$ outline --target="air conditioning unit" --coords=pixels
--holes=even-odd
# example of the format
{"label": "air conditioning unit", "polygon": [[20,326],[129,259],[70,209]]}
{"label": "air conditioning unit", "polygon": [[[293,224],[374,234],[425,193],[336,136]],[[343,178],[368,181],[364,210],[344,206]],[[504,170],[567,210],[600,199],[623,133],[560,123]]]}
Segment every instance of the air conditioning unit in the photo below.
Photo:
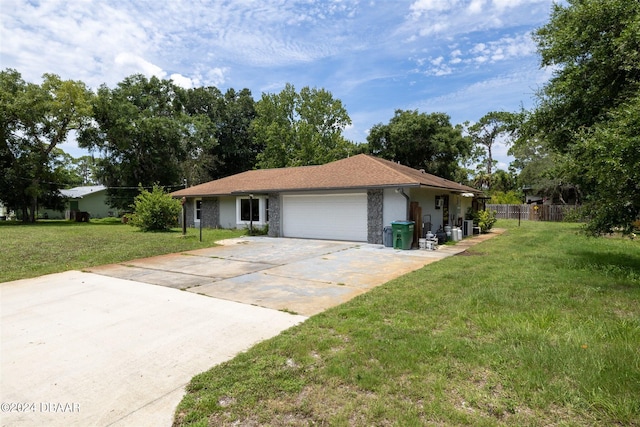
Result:
{"label": "air conditioning unit", "polygon": [[441,198],[436,198],[436,203],[435,205],[436,209],[439,209],[443,207],[443,201],[445,201]]}

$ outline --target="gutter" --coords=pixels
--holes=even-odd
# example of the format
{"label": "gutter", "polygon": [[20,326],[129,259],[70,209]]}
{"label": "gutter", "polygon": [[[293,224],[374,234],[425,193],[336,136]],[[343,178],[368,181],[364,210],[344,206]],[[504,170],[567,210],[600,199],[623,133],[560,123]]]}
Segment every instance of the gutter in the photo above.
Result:
{"label": "gutter", "polygon": [[410,197],[405,193],[403,188],[401,187],[400,187],[396,189],[396,193],[399,193],[403,195],[406,199],[406,220],[409,221],[410,219]]}

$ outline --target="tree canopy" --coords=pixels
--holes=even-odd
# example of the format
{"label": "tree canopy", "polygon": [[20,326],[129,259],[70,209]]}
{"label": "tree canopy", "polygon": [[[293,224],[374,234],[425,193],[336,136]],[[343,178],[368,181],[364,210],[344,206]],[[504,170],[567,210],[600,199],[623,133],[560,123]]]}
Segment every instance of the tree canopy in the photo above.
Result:
{"label": "tree canopy", "polygon": [[427,172],[441,177],[453,180],[460,180],[460,162],[462,158],[470,154],[471,146],[470,140],[462,135],[462,126],[451,126],[449,115],[442,113],[420,113],[416,110],[411,111],[397,110],[387,125],[380,123],[373,126],[367,138],[370,153],[389,160],[398,161],[403,164],[418,169],[423,169]]}
{"label": "tree canopy", "polygon": [[192,153],[184,168],[189,184],[197,184],[208,180],[221,178],[251,169],[255,166],[257,154],[262,151],[262,147],[254,142],[251,131],[251,124],[256,115],[255,108],[255,102],[249,89],[244,89],[240,91],[229,89],[223,95],[216,87],[200,87],[186,90],[181,93],[181,100],[185,109],[185,113],[191,117],[198,117],[206,124],[206,128],[213,136],[212,142],[205,147],[199,146],[197,152]]}
{"label": "tree canopy", "polygon": [[207,121],[196,116],[192,118],[185,114],[177,93],[180,89],[169,80],[161,80],[155,77],[149,79],[142,75],[134,75],[126,78],[113,89],[102,84],[93,104],[93,125],[82,132],[79,137],[79,146],[100,152],[99,165],[99,178],[107,187],[111,206],[127,210],[132,203],[139,186],[149,187],[153,185],[172,186],[182,182],[182,162],[187,158],[187,154],[212,145],[214,141]]}
{"label": "tree canopy", "polygon": [[71,131],[80,131],[89,124],[90,104],[93,95],[82,82],[62,79],[55,74],[44,74],[42,84],[26,83],[17,71],[9,69],[0,72],[0,119],[1,131],[0,152],[0,200],[10,208],[22,211],[22,219],[33,223],[37,218],[38,206],[57,207],[61,204],[61,197],[58,190],[64,186],[67,180],[62,167],[61,153],[57,146],[65,141]]}
{"label": "tree canopy", "polygon": [[535,130],[544,134],[545,138],[552,147],[560,151],[566,151],[578,138],[577,131],[608,119],[607,113],[635,96],[640,88],[640,3],[636,1],[620,0],[567,0],[568,5],[554,4],[549,22],[535,32],[534,39],[537,43],[542,66],[554,68],[554,75],[538,95],[540,104],[535,110],[531,120]]}
{"label": "tree canopy", "polygon": [[631,221],[640,215],[640,188],[635,171],[640,169],[638,154],[640,150],[637,128],[640,92],[640,2],[624,0],[568,0],[566,5],[555,4],[549,22],[535,33],[542,65],[554,67],[554,75],[539,93],[539,103],[523,126],[522,139],[553,154],[552,160],[559,163],[563,179],[572,183],[585,198],[590,221],[586,229],[595,235],[607,232],[618,226],[629,232]]}
{"label": "tree canopy", "polygon": [[298,94],[293,85],[289,84],[278,94],[264,94],[256,104],[256,116],[251,127],[254,137],[255,146],[264,148],[257,156],[257,168],[272,168],[323,164],[346,157],[354,150],[353,144],[343,138],[342,132],[352,122],[340,100],[334,99],[331,93],[323,89],[304,87]]}
{"label": "tree canopy", "polygon": [[589,188],[586,198],[586,214],[589,219],[586,230],[592,234],[601,234],[620,227],[626,234],[633,231],[632,222],[640,217],[640,95],[620,106],[609,114],[608,120],[595,124],[592,128],[581,132],[579,141],[572,147],[570,165],[575,171],[576,180],[582,188]]}
{"label": "tree canopy", "polygon": [[473,145],[471,157],[475,160],[479,162],[476,174],[475,184],[480,188],[485,189],[491,189],[493,185],[493,179],[492,175],[495,161],[493,157],[493,149],[494,145],[501,138],[506,138],[516,134],[518,119],[516,114],[500,111],[493,111],[486,114],[475,123],[471,125],[467,125],[467,129]]}

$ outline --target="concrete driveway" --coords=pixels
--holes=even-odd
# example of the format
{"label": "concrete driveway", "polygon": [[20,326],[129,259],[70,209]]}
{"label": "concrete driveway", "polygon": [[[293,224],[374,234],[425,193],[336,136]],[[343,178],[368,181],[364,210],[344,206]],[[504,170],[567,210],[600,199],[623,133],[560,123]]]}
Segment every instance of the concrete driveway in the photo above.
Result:
{"label": "concrete driveway", "polygon": [[374,245],[346,242],[260,237],[244,237],[220,241],[221,246],[103,266],[89,269],[93,273],[158,285],[177,288],[198,294],[310,316],[342,303],[372,288],[429,263],[461,251],[462,247],[443,246],[439,251],[405,251]]}
{"label": "concrete driveway", "polygon": [[400,251],[367,244],[254,237],[227,240],[217,247],[93,268],[86,272],[74,271],[0,284],[1,318],[0,389],[2,426],[88,426],[171,425],[175,408],[183,396],[185,386],[193,376],[304,320],[309,316],[346,301],[382,283],[432,262],[462,251],[481,240],[476,238],[436,251]]}

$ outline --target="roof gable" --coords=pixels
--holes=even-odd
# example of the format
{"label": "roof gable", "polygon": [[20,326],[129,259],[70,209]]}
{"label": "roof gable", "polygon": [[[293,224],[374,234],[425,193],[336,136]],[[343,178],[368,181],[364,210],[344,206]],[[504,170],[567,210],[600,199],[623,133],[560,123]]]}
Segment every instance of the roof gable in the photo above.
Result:
{"label": "roof gable", "polygon": [[373,188],[396,187],[428,187],[461,192],[478,192],[475,189],[383,159],[364,154],[354,156],[322,165],[272,169],[253,170],[212,181],[171,193],[174,197],[191,196],[207,196],[274,192]]}

